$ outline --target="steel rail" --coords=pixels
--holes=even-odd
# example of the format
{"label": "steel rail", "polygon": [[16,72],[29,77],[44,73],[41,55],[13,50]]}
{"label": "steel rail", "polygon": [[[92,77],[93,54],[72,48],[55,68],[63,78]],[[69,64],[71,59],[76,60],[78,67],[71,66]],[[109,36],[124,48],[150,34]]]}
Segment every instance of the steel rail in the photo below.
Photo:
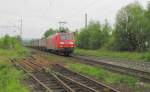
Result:
{"label": "steel rail", "polygon": [[15,61],[14,60],[10,60],[18,67],[19,67],[24,71],[30,76],[39,84],[48,92],[54,92],[44,84],[39,80],[32,74],[29,72],[27,71],[29,70],[27,70]]}
{"label": "steel rail", "polygon": [[60,79],[53,73],[51,74],[57,79],[59,83],[63,84],[63,86],[67,89],[69,90],[67,91],[76,92],[67,85]]}
{"label": "steel rail", "polygon": [[[84,85],[89,87],[92,88],[98,92],[101,91],[99,92],[103,91],[108,90],[106,91],[113,92],[119,92],[119,91],[102,83],[101,83],[90,78],[81,74],[71,70],[65,67],[58,64],[54,64],[56,65],[52,65],[54,66],[52,67],[54,71],[59,73],[66,77],[67,77],[82,84],[84,84]],[[86,83],[81,83],[84,82]],[[78,79],[80,80],[77,80]]]}
{"label": "steel rail", "polygon": [[[41,74],[39,70],[37,73],[37,74],[33,72],[33,74],[31,73],[27,70],[21,65],[15,61],[14,60],[10,60],[16,65],[14,66],[17,66],[23,70],[30,76],[31,76],[32,80],[33,79],[39,84],[47,91],[45,92],[55,92],[56,91],[58,86],[57,85],[54,91],[53,87],[55,86],[50,87],[46,85],[47,83],[46,84],[43,82],[44,80],[39,80],[39,78],[42,78],[43,74],[42,72]],[[47,75],[47,78],[51,76],[54,78],[51,78],[56,80],[58,84],[60,84],[63,88],[64,89],[63,92],[75,92],[75,91],[71,89],[71,88],[58,78],[55,74],[49,73],[44,72],[45,75]],[[29,66],[33,66],[29,64],[29,63],[25,63],[28,64]],[[35,63],[34,65],[36,65]],[[39,67],[38,65],[37,67]],[[45,77],[43,78],[45,79]],[[49,82],[48,80],[47,82]],[[32,63],[33,65],[33,62]]]}
{"label": "steel rail", "polygon": [[[77,86],[79,87],[74,88],[75,91],[76,88],[81,88],[78,90],[82,90],[82,92],[99,92],[94,89],[87,86],[83,84],[81,84],[81,83],[71,79],[72,78],[69,78],[59,73],[55,72],[54,73],[62,80],[66,82],[64,83],[68,82],[72,82],[69,84],[72,84]],[[77,89],[76,92],[78,92]],[[72,87],[71,88],[73,89]]]}
{"label": "steel rail", "polygon": [[[143,81],[148,82],[150,82],[150,72],[144,71],[145,70],[135,69],[131,68],[117,65],[108,63],[106,62],[102,62],[101,60],[93,59],[89,59],[87,56],[86,58],[81,56],[78,56],[73,54],[72,56],[71,54],[71,58],[77,59],[81,61],[78,61],[86,64],[95,65],[99,65],[106,69],[108,69],[108,70],[121,73],[133,76],[137,78],[139,78]],[[50,54],[47,52],[41,51],[47,54]]]}

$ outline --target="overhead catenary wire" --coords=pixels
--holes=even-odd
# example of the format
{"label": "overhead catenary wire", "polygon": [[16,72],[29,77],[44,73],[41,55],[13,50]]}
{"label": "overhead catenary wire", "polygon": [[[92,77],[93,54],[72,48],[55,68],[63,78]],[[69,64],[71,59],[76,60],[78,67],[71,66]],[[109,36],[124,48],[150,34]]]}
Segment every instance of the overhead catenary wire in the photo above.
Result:
{"label": "overhead catenary wire", "polygon": [[83,10],[88,10],[86,9],[90,8],[96,4],[100,1],[102,0],[94,0],[94,1],[90,3],[85,7],[84,6]]}
{"label": "overhead catenary wire", "polygon": [[82,9],[78,12],[83,12],[88,9],[92,7],[100,1],[101,0],[94,0],[94,1],[85,6],[86,7],[80,8]]}
{"label": "overhead catenary wire", "polygon": [[[85,16],[85,27],[87,27],[88,23],[87,16],[87,12],[84,12],[89,8],[90,8],[99,2],[101,0],[95,0],[93,1],[84,7],[83,8],[82,7],[80,11],[76,12],[73,14],[71,15],[73,16],[69,16],[65,17],[68,19],[69,18],[74,19],[76,17],[74,15],[78,14],[82,12]],[[81,16],[80,15],[80,17],[81,17]]]}
{"label": "overhead catenary wire", "polygon": [[92,7],[100,1],[102,0],[95,0],[91,2],[87,5],[84,6],[86,7],[82,7],[79,11],[77,11],[73,14],[71,15],[73,16],[68,16],[67,19],[68,17],[71,18],[76,17],[74,15],[81,13],[85,14],[86,12],[85,11],[90,8]]}

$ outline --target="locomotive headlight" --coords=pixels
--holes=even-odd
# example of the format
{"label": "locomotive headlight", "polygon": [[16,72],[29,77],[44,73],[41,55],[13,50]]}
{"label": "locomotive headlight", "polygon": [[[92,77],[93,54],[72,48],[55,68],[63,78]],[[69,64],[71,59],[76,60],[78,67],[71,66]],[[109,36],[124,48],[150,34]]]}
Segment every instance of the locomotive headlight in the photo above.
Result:
{"label": "locomotive headlight", "polygon": [[60,42],[60,44],[64,44],[64,42]]}
{"label": "locomotive headlight", "polygon": [[69,44],[73,44],[73,42],[69,42]]}

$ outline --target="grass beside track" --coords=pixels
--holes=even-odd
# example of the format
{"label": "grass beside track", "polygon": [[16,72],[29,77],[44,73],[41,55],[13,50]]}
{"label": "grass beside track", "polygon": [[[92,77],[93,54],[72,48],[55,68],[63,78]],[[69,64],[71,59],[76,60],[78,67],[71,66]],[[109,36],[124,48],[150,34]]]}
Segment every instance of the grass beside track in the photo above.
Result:
{"label": "grass beside track", "polygon": [[22,49],[9,49],[11,50],[5,49],[0,49],[0,92],[29,92],[29,89],[24,85],[21,83],[21,79],[25,78],[24,77],[24,76],[23,72],[17,69],[9,62],[8,58],[21,58],[26,56],[28,52],[25,48],[20,48]]}
{"label": "grass beside track", "polygon": [[120,84],[121,83],[126,84],[130,86],[137,86],[135,85],[139,82],[138,79],[135,78],[130,76],[118,74],[117,73],[113,73],[109,71],[97,66],[96,68],[96,66],[92,66],[83,64],[75,63],[69,63],[66,65],[70,66],[68,67],[79,72],[83,73],[92,77],[94,77],[99,80],[101,80],[106,83],[109,84],[114,84],[112,85],[116,84]]}
{"label": "grass beside track", "polygon": [[23,76],[23,73],[12,66],[13,65],[7,64],[1,64],[0,67],[0,92],[29,92],[27,87],[24,87],[24,86],[20,81]]}
{"label": "grass beside track", "polygon": [[27,57],[25,56],[29,53],[28,50],[25,48],[21,48],[17,49],[0,49],[0,58],[4,58],[2,59],[6,58],[4,59],[11,58],[20,58]]}
{"label": "grass beside track", "polygon": [[113,59],[111,58],[124,60],[139,61],[146,61],[144,62],[149,61],[150,61],[150,52],[142,52],[144,53],[140,52],[142,53],[138,52],[124,52],[110,51],[102,49],[96,50],[91,50],[79,49],[79,48],[75,50],[75,53],[79,55],[88,56],[98,57],[101,58],[105,58],[110,59],[108,58]]}

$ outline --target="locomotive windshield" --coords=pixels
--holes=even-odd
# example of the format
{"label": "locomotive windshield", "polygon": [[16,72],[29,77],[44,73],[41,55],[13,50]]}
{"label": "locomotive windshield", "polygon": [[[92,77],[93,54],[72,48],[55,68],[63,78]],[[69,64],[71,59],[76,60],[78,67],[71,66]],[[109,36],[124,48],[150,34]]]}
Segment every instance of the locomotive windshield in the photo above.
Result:
{"label": "locomotive windshield", "polygon": [[72,40],[73,38],[73,34],[71,33],[60,33],[60,36],[61,40]]}

